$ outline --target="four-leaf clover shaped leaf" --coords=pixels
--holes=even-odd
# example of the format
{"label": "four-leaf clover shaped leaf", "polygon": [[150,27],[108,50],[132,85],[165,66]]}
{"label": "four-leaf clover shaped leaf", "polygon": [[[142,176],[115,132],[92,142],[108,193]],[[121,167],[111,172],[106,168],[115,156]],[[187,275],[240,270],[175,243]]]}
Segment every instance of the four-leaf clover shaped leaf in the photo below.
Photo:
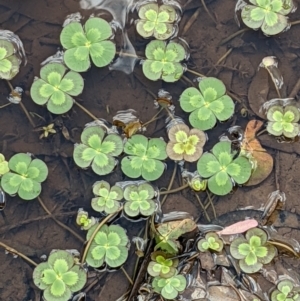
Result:
{"label": "four-leaf clover shaped leaf", "polygon": [[232,179],[238,184],[243,184],[248,181],[251,175],[252,167],[250,163],[248,158],[244,157],[238,157],[233,160],[234,154],[231,149],[231,142],[218,142],[213,148],[211,153],[204,153],[197,163],[197,170],[201,177],[208,178],[208,187],[210,191],[217,195],[226,195],[232,190],[233,186]]}
{"label": "four-leaf clover shaped leaf", "polygon": [[135,217],[141,214],[144,216],[148,216],[152,215],[155,210],[156,206],[154,201],[155,193],[154,189],[149,183],[144,183],[139,185],[129,185],[125,188],[124,193],[124,198],[126,201],[124,206],[124,210],[126,214],[130,217]]}
{"label": "four-leaf clover shaped leaf", "polygon": [[178,259],[169,259],[173,256],[161,251],[156,251],[151,254],[151,260],[148,266],[147,271],[150,276],[155,277],[159,276],[163,278],[169,278],[175,275],[177,271],[176,268],[178,265]]}
{"label": "four-leaf clover shaped leaf", "polygon": [[1,39],[0,40],[0,78],[2,79],[11,80],[19,71],[19,67],[21,62],[15,54],[15,50],[14,46],[11,42]]}
{"label": "four-leaf clover shaped leaf", "polygon": [[223,243],[216,233],[207,233],[205,236],[205,238],[199,240],[197,244],[198,249],[202,252],[207,252],[205,251],[211,250],[219,252],[223,249]]}
{"label": "four-leaf clover shaped leaf", "polygon": [[167,145],[167,149],[166,150],[168,155],[170,159],[177,161],[184,160],[189,162],[193,162],[198,160],[201,156],[203,152],[203,147],[206,141],[206,136],[204,132],[200,130],[196,129],[192,129],[190,130],[188,126],[184,124],[176,124],[169,129],[168,134],[170,141]]}
{"label": "four-leaf clover shaped leaf", "polygon": [[[128,256],[128,248],[127,246],[129,242],[128,238],[124,229],[117,225],[109,225],[111,226],[103,225],[100,229],[95,236],[92,242],[88,252],[86,260],[89,265],[96,268],[101,267],[105,262],[109,266],[113,268],[117,267],[123,264],[126,260]],[[87,240],[89,240],[98,224],[96,224],[88,231],[87,236]]]}
{"label": "four-leaf clover shaped leaf", "polygon": [[160,161],[167,158],[166,149],[166,142],[161,139],[157,138],[148,139],[148,138],[142,135],[133,135],[125,144],[124,148],[124,152],[129,155],[122,159],[121,163],[121,167],[124,174],[131,178],[137,178],[141,176],[148,181],[153,181],[159,178],[162,174],[165,168],[164,164]]}
{"label": "four-leaf clover shaped leaf", "polygon": [[263,32],[267,35],[275,35],[285,30],[289,25],[287,16],[294,8],[293,0],[249,0],[251,4],[246,5],[242,10],[241,17],[245,25],[255,30],[261,28]]}
{"label": "four-leaf clover shaped leaf", "polygon": [[188,88],[184,90],[180,97],[180,105],[183,111],[190,113],[189,120],[192,126],[199,129],[204,131],[213,128],[218,120],[220,121],[224,121],[228,119],[233,115],[234,111],[234,105],[233,100],[226,94],[226,88],[222,81],[218,79],[210,77],[201,79],[199,83],[199,90],[193,87]]}
{"label": "four-leaf clover shaped leaf", "polygon": [[85,22],[84,29],[79,22],[72,22],[65,26],[62,31],[60,37],[61,43],[66,50],[64,54],[64,62],[70,69],[79,72],[84,72],[88,70],[91,64],[90,61],[90,57],[95,65],[98,67],[103,67],[108,65],[113,59],[116,52],[116,48],[113,42],[108,40],[113,34],[111,27],[108,22],[100,18],[92,17]]}
{"label": "four-leaf clover shaped leaf", "polygon": [[300,128],[298,122],[300,118],[300,114],[298,109],[294,106],[288,106],[284,107],[278,106],[273,106],[268,109],[267,114],[268,123],[267,127],[267,131],[274,136],[278,136],[283,135],[288,138],[293,138],[299,135]]}
{"label": "four-leaf clover shaped leaf", "polygon": [[86,271],[76,264],[72,255],[66,251],[58,250],[50,254],[47,262],[41,263],[34,269],[33,274],[33,280],[35,285],[40,289],[44,291],[43,298],[47,301],[69,301],[73,293],[81,290],[84,286],[87,280]]}
{"label": "four-leaf clover shaped leaf", "polygon": [[262,268],[263,264],[267,264],[271,262],[274,257],[277,253],[276,248],[271,244],[267,242],[267,236],[266,232],[258,228],[254,228],[247,231],[245,238],[241,237],[237,238],[233,240],[230,246],[230,253],[234,258],[239,260],[239,264],[242,270],[247,273],[254,273],[258,271]]}
{"label": "four-leaf clover shaped leaf", "polygon": [[36,78],[31,87],[30,93],[33,101],[39,105],[43,105],[47,104],[47,108],[51,113],[58,114],[63,114],[67,112],[72,108],[74,101],[72,97],[81,94],[83,89],[84,85],[83,79],[79,73],[72,71],[66,72],[67,68],[63,64],[57,63],[49,63],[41,68],[40,73],[40,79]]}
{"label": "four-leaf clover shaped leaf", "polygon": [[1,178],[1,186],[4,191],[9,194],[12,195],[18,194],[19,197],[24,200],[31,200],[35,198],[40,194],[41,190],[41,183],[45,181],[47,177],[48,173],[48,169],[46,165],[42,160],[38,159],[33,159],[27,154],[21,153],[15,155],[9,160],[8,165],[10,171],[4,174]]}
{"label": "four-leaf clover shaped leaf", "polygon": [[9,172],[8,162],[5,159],[4,155],[0,153],[0,177],[6,173]]}
{"label": "four-leaf clover shaped leaf", "polygon": [[94,172],[99,175],[105,175],[110,173],[114,169],[116,162],[114,158],[122,153],[123,149],[123,142],[120,136],[116,134],[109,134],[104,138],[105,134],[104,130],[99,126],[89,126],[84,129],[81,135],[81,144],[76,144],[74,150],[73,157],[75,162],[79,167],[84,168],[91,166]]}
{"label": "four-leaf clover shaped leaf", "polygon": [[123,189],[115,185],[111,188],[109,183],[105,181],[97,181],[93,186],[93,193],[95,194],[95,198],[93,198],[91,203],[92,207],[95,211],[102,212],[109,214],[116,212],[120,207],[121,205],[120,201],[123,199]]}
{"label": "four-leaf clover shaped leaf", "polygon": [[277,289],[274,290],[271,295],[271,301],[300,301],[300,292],[299,287],[295,288],[293,282],[289,280],[281,280],[277,285]]}
{"label": "four-leaf clover shaped leaf", "polygon": [[187,283],[186,278],[182,275],[175,275],[171,277],[166,279],[167,278],[156,277],[153,279],[152,286],[157,293],[161,294],[164,298],[169,300],[173,300],[178,296],[179,292],[183,292],[186,287]]}
{"label": "four-leaf clover shaped leaf", "polygon": [[148,3],[141,6],[138,11],[139,16],[140,20],[138,20],[136,25],[137,31],[142,37],[147,38],[153,36],[159,40],[164,40],[168,39],[173,35],[176,30],[174,23],[176,21],[177,15],[175,8],[169,5],[160,5],[160,6],[156,3]]}
{"label": "four-leaf clover shaped leaf", "polygon": [[184,71],[184,66],[180,62],[184,60],[186,55],[186,51],[184,47],[178,43],[172,41],[168,43],[164,42],[165,41],[154,40],[147,45],[145,50],[146,60],[144,61],[142,66],[144,75],[149,79],[155,81],[162,78],[166,82],[174,82],[179,80],[182,75]]}

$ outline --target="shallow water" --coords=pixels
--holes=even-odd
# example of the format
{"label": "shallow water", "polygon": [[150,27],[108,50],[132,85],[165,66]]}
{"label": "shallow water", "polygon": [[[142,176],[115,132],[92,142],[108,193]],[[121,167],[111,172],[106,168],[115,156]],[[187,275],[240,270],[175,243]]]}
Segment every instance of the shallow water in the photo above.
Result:
{"label": "shallow water", "polygon": [[[23,102],[38,127],[54,122],[58,133],[48,139],[40,140],[39,133],[35,133],[19,105],[12,105],[0,110],[0,151],[9,157],[18,152],[29,152],[45,161],[49,169],[49,177],[43,185],[42,199],[53,214],[85,238],[75,224],[76,211],[82,207],[92,213],[90,202],[92,196],[91,185],[100,178],[90,171],[79,170],[72,160],[73,144],[79,141],[81,130],[91,119],[76,107],[63,116],[52,116],[45,108],[35,105],[31,99],[29,91],[34,77],[39,75],[40,65],[45,59],[60,49],[59,34],[66,16],[79,11],[84,16],[103,13],[98,5],[105,5],[118,23],[130,40],[123,45],[119,43],[119,49],[143,56],[146,41],[137,36],[131,23],[126,14],[136,2],[132,1],[118,1],[117,11],[111,6],[117,2],[103,1],[44,0],[10,1],[0,0],[0,22],[2,28],[15,32],[23,41],[28,63],[12,81],[13,86],[20,86],[25,90]],[[300,44],[299,40],[300,26],[293,26],[290,30],[275,38],[267,38],[260,32],[249,31],[222,46],[218,46],[219,42],[238,30],[234,17],[234,1],[207,1],[208,10],[216,17],[218,25],[214,24],[198,1],[194,0],[184,9],[178,36],[185,39],[190,47],[191,56],[187,68],[217,77],[224,81],[228,90],[238,96],[242,103],[236,103],[235,117],[207,132],[209,140],[204,149],[208,151],[231,125],[239,125],[244,128],[249,120],[257,118],[250,109],[248,99],[249,88],[257,72],[258,66],[264,56],[277,56],[278,66],[285,82],[284,93],[288,96],[300,76]],[[97,116],[112,122],[118,110],[134,109],[141,121],[146,122],[155,115],[154,100],[146,89],[156,96],[161,87],[171,94],[176,114],[188,122],[187,115],[181,110],[177,100],[188,84],[182,81],[172,84],[148,81],[133,57],[128,61],[116,60],[111,68],[98,69],[93,67],[83,75],[85,82],[84,92],[76,99]],[[7,197],[7,205],[0,218],[0,240],[19,250],[37,262],[40,256],[56,248],[81,250],[82,243],[60,227],[47,216],[37,201],[24,202],[17,198]],[[300,213],[298,202],[300,155],[299,143],[289,144],[280,144],[266,135],[261,135],[260,142],[274,158],[280,190],[285,192],[287,200],[284,209],[290,213],[275,223],[279,233],[300,240],[298,217]],[[31,281],[32,267],[23,261],[0,252],[0,300],[15,301],[39,300],[39,292]],[[217,199],[215,205],[218,216],[249,206],[258,209],[267,201],[269,193],[276,190],[275,169],[261,185],[237,189],[233,194]],[[128,289],[128,282],[120,270],[106,275],[88,291],[87,300],[112,301],[121,296]],[[163,212],[186,211],[205,224],[206,220],[194,196],[187,191],[169,196],[163,208]],[[161,119],[147,127],[146,135],[166,138],[165,120]],[[119,222],[127,227],[130,238],[136,235],[146,222],[131,223],[123,219]],[[168,168],[164,176],[154,184],[167,188],[173,169],[172,162],[167,162]],[[7,102],[6,98],[10,92],[6,82],[0,81],[0,106]],[[111,183],[125,180],[118,167],[114,173],[103,178]],[[136,256],[132,246],[129,259],[124,267],[131,276]],[[182,30],[199,8],[199,15],[185,35],[181,35]],[[234,49],[225,61],[216,66],[217,61],[227,52],[229,46]],[[299,261],[284,259],[298,271]],[[300,20],[300,9],[291,15],[291,20]],[[270,82],[269,100],[277,95]],[[261,82],[252,88],[259,93],[264,87]],[[248,117],[242,117],[241,111],[244,107],[248,109]],[[195,78],[194,74],[184,73],[192,82]],[[180,186],[180,178],[176,176],[174,187]],[[196,169],[195,164],[188,164],[191,172]],[[209,208],[208,214],[212,217],[212,212]],[[104,17],[111,21],[107,13]]]}

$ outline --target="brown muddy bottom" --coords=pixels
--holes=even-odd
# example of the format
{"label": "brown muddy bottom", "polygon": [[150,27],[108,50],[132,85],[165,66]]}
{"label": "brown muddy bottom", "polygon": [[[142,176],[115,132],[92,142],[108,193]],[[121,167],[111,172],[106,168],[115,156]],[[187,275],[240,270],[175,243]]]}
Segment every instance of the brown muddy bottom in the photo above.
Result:
{"label": "brown muddy bottom", "polygon": [[[78,208],[83,207],[92,212],[90,204],[92,196],[91,185],[100,178],[90,171],[81,171],[74,163],[72,156],[74,142],[78,142],[81,131],[90,118],[75,106],[68,114],[58,117],[50,114],[45,108],[35,105],[31,99],[29,92],[34,76],[39,75],[40,63],[60,49],[59,36],[63,21],[68,14],[81,11],[77,0],[28,0],[24,1],[10,0],[0,0],[0,20],[1,28],[15,32],[23,41],[26,52],[28,63],[12,81],[14,86],[21,86],[25,90],[23,103],[32,114],[37,127],[44,126],[54,122],[57,134],[47,139],[39,140],[39,133],[35,132],[19,106],[12,105],[0,110],[0,150],[8,158],[18,152],[30,152],[45,161],[49,169],[49,177],[43,185],[42,198],[54,216],[77,232],[84,238],[85,234],[76,227],[75,220]],[[207,1],[208,8],[217,20],[217,25],[211,20],[203,8],[200,0],[193,0],[185,9],[180,25],[179,36],[185,38],[191,49],[190,68],[204,74],[211,70],[209,74],[223,80],[228,89],[242,100],[243,104],[236,103],[236,115],[229,121],[208,132],[210,139],[204,150],[209,150],[218,140],[219,136],[229,127],[234,124],[245,126],[249,120],[256,118],[249,108],[247,96],[250,84],[263,57],[273,55],[279,59],[279,67],[283,75],[286,86],[286,95],[290,93],[300,76],[300,26],[294,26],[288,31],[275,38],[267,38],[259,32],[249,31],[224,46],[218,46],[219,42],[239,29],[233,19],[235,1]],[[117,111],[131,108],[137,111],[141,120],[146,123],[156,112],[153,103],[153,98],[146,89],[156,94],[161,87],[171,93],[176,106],[176,114],[187,120],[187,114],[183,114],[177,100],[187,85],[182,81],[172,84],[148,81],[143,75],[140,66],[136,65],[133,73],[128,75],[122,72],[93,67],[87,72],[82,74],[85,80],[85,87],[82,95],[77,99],[96,116],[111,121]],[[4,212],[0,216],[0,240],[14,247],[37,262],[42,254],[48,254],[53,249],[82,249],[82,243],[48,217],[37,201],[25,202],[16,197],[8,197],[7,205]],[[298,216],[300,212],[299,203],[300,171],[300,145],[279,144],[267,136],[262,136],[261,142],[274,159],[277,169],[279,188],[286,193],[287,200],[284,209],[296,218],[279,218],[275,225],[280,234],[300,240]],[[25,262],[1,251],[0,256],[0,300],[19,301],[40,300],[41,294],[32,281],[32,267]],[[214,199],[217,216],[248,206],[258,209],[266,202],[269,193],[276,190],[275,169],[263,183],[253,187],[240,188],[231,195]],[[109,301],[117,299],[127,290],[129,284],[121,270],[114,273],[107,273],[97,281],[93,275],[88,284],[93,283],[88,292],[87,300],[100,301]],[[169,196],[163,208],[164,213],[176,210],[188,212],[203,223],[207,222],[193,194],[185,191]],[[163,118],[147,128],[146,135],[150,137],[166,137]],[[129,29],[129,36],[138,53],[143,54],[144,47],[147,42],[136,36],[132,25]],[[146,222],[131,223],[123,219],[121,225],[126,226],[130,237],[136,235]],[[168,169],[165,174],[159,181],[159,187],[167,187],[173,170],[172,162],[168,162]],[[9,89],[5,81],[0,81],[0,105],[5,104]],[[132,245],[129,259],[124,267],[131,276],[136,258]],[[125,179],[118,167],[113,174],[103,178],[111,183]],[[199,14],[195,22],[185,34],[180,34],[197,9]],[[229,45],[234,50],[221,65],[214,66],[227,50]],[[289,260],[290,264],[299,272],[299,260]],[[300,9],[290,16],[292,20],[300,20]],[[244,106],[249,109],[247,117],[242,117],[241,110]],[[229,215],[222,224],[230,224],[233,220]],[[175,177],[174,187],[180,186],[179,176]],[[99,10],[91,10],[83,12],[86,16]],[[191,80],[195,79],[192,75],[185,73]],[[190,170],[195,170],[195,165],[189,165]],[[212,212],[210,208],[207,213],[212,217]]]}

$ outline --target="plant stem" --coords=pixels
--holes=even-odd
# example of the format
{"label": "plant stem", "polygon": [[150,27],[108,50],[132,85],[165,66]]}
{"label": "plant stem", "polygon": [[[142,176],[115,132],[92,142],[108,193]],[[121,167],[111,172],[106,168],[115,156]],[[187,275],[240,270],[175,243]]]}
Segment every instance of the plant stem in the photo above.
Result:
{"label": "plant stem", "polygon": [[88,110],[83,106],[81,104],[74,100],[74,103],[83,111],[90,117],[94,120],[96,121],[100,120]]}
{"label": "plant stem", "polygon": [[225,54],[220,58],[214,66],[214,67],[213,67],[208,71],[206,76],[207,76],[211,73],[216,65],[218,65],[228,57],[231,52],[232,52],[233,48],[229,48]]}
{"label": "plant stem", "polygon": [[158,119],[159,118],[156,118],[162,111],[164,108],[165,107],[161,107],[159,111],[148,121],[147,122],[142,124],[143,128],[144,127],[148,125],[154,121]]}
{"label": "plant stem", "polygon": [[137,56],[136,54],[132,54],[124,52],[120,53],[122,52],[116,52],[116,54],[118,54],[121,58],[122,56],[129,57],[130,57],[138,59],[145,59],[145,58]]}
{"label": "plant stem", "polygon": [[213,212],[215,220],[217,216],[216,215],[215,207],[214,207],[210,194],[208,190],[206,190],[208,199],[209,201],[210,207],[211,205]]}
{"label": "plant stem", "polygon": [[294,21],[289,24],[294,25],[300,24],[300,20],[296,20],[298,21]]}
{"label": "plant stem", "polygon": [[134,284],[133,280],[132,280],[126,271],[123,267],[122,265],[121,269],[124,274],[128,280],[131,284],[132,286]]}
{"label": "plant stem", "polygon": [[37,197],[40,204],[47,214],[59,225],[63,228],[68,231],[72,234],[82,242],[85,242],[85,240],[78,234],[70,228],[61,222],[56,219],[45,205],[40,197]]}
{"label": "plant stem", "polygon": [[22,258],[28,262],[29,263],[35,266],[39,265],[25,255],[11,247],[1,242],[0,241],[0,246],[1,246],[10,253],[14,254]]}
{"label": "plant stem", "polygon": [[10,103],[3,104],[5,105],[0,106],[0,109],[4,108],[12,104],[13,103],[8,102]]}
{"label": "plant stem", "polygon": [[[31,117],[26,108],[22,102],[22,99],[19,103],[22,109],[29,121],[32,126],[33,127],[35,128],[36,126],[34,122]],[[7,82],[12,94],[17,93],[14,90],[13,86],[11,84],[7,79],[6,82]],[[21,99],[21,96],[20,97]]]}
{"label": "plant stem", "polygon": [[203,4],[204,9],[208,15],[215,24],[217,24],[217,23],[209,11],[206,5],[204,0],[201,0],[202,6]]}
{"label": "plant stem", "polygon": [[269,243],[277,247],[278,247],[278,246],[290,251],[292,253],[298,258],[300,257],[300,253],[299,255],[294,249],[287,245],[282,243],[268,240],[268,244]]}
{"label": "plant stem", "polygon": [[206,76],[202,74],[197,72],[190,69],[186,69],[186,71],[192,74],[196,75],[200,77],[206,77]]}
{"label": "plant stem", "polygon": [[244,28],[240,30],[231,35],[223,40],[218,44],[218,46],[222,46],[224,44],[228,42],[237,36],[240,35],[245,32],[250,30],[250,28]]}
{"label": "plant stem", "polygon": [[95,229],[87,243],[83,254],[81,259],[81,263],[84,263],[89,249],[92,242],[97,233],[104,224],[110,219],[114,216],[118,214],[123,208],[122,206],[118,211],[109,215],[102,220]]}
{"label": "plant stem", "polygon": [[[172,188],[174,180],[176,175],[178,165],[179,164],[175,163],[175,166],[173,170],[172,176],[171,178],[166,192],[170,191],[171,187]],[[166,200],[168,196],[168,194],[165,194],[161,202],[161,206],[163,205]]]}
{"label": "plant stem", "polygon": [[208,215],[206,209],[202,203],[200,198],[197,193],[195,193],[196,199],[197,197],[198,202],[202,209],[205,214],[207,221],[210,222],[211,220]]}
{"label": "plant stem", "polygon": [[160,195],[164,195],[178,192],[185,189],[185,188],[189,187],[189,184],[186,184],[182,186],[174,189],[160,192]]}

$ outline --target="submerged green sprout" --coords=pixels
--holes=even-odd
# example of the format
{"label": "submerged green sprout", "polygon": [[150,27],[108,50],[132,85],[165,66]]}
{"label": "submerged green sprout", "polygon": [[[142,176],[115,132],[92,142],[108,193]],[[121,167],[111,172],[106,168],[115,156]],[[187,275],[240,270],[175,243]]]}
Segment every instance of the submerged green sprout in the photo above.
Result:
{"label": "submerged green sprout", "polygon": [[273,106],[268,109],[267,114],[268,123],[267,127],[267,131],[271,134],[275,136],[279,136],[283,135],[288,138],[294,138],[299,135],[300,128],[298,122],[300,118],[300,113],[297,107],[289,105],[284,107],[278,106]]}
{"label": "submerged green sprout", "polygon": [[127,215],[131,217],[135,217],[139,215],[148,216],[152,215],[155,210],[156,206],[154,201],[155,193],[154,189],[149,183],[144,183],[139,185],[129,185],[125,188],[124,193],[124,198],[126,201],[124,206],[124,210]]}
{"label": "submerged green sprout", "polygon": [[105,181],[98,181],[100,182],[96,182],[93,186],[93,192],[95,196],[95,198],[93,198],[91,203],[92,207],[95,211],[102,212],[106,214],[111,214],[115,212],[120,208],[121,204],[120,202],[123,198],[123,191],[120,187],[116,186],[111,187],[109,183]]}
{"label": "submerged green sprout", "polygon": [[186,278],[182,275],[175,275],[171,277],[166,279],[167,278],[156,277],[153,279],[152,286],[155,292],[156,292],[162,295],[162,297],[168,300],[173,300],[177,297],[179,293],[184,291],[186,287],[187,283]]}
{"label": "submerged green sprout", "polygon": [[224,121],[228,119],[233,115],[234,111],[234,105],[233,100],[226,94],[226,88],[222,81],[215,78],[210,77],[204,78],[199,82],[199,90],[193,87],[188,88],[184,90],[180,97],[180,105],[183,111],[190,113],[189,118],[190,123],[193,127],[204,131],[213,128],[218,120],[220,121]]}
{"label": "submerged green sprout", "polygon": [[167,158],[166,149],[166,142],[161,139],[157,138],[148,139],[148,138],[142,135],[137,134],[128,139],[124,147],[124,152],[129,155],[122,159],[121,164],[121,168],[125,175],[131,178],[137,178],[141,176],[148,181],[153,181],[159,178],[163,174],[165,167],[161,160],[165,160]]}
{"label": "submerged green sprout", "polygon": [[184,160],[189,162],[193,162],[198,160],[201,156],[203,152],[203,147],[206,141],[206,137],[204,132],[200,130],[196,129],[192,129],[190,130],[188,126],[184,124],[176,124],[170,128],[168,134],[170,141],[167,145],[167,149],[166,150],[168,155],[170,159],[177,161]]}
{"label": "submerged green sprout", "polygon": [[226,195],[232,190],[233,186],[233,180],[238,184],[242,184],[246,183],[249,179],[251,175],[252,167],[250,163],[248,158],[244,157],[237,157],[235,160],[234,157],[235,153],[231,151],[231,142],[218,142],[213,148],[212,153],[206,153],[202,155],[197,164],[197,168],[200,176],[208,179],[208,189],[212,192],[217,195]]}
{"label": "submerged green sprout", "polygon": [[67,68],[63,64],[57,63],[49,63],[41,68],[40,73],[40,78],[35,80],[32,85],[30,91],[31,96],[34,102],[39,105],[43,105],[47,104],[47,108],[51,113],[58,114],[63,114],[67,112],[72,108],[74,101],[72,97],[81,94],[83,89],[84,85],[83,79],[79,73],[72,71],[67,72]]}
{"label": "submerged green sprout", "polygon": [[280,281],[277,285],[277,289],[274,290],[271,295],[271,301],[300,301],[300,292],[299,288],[295,288],[293,282],[289,280],[282,280],[284,281]]}
{"label": "submerged green sprout", "polygon": [[15,56],[15,52],[14,45],[10,42],[9,41],[0,39],[0,78],[2,79],[11,80],[19,71],[20,61],[16,55]]}
{"label": "submerged green sprout", "polygon": [[234,258],[239,260],[239,264],[242,270],[246,273],[253,273],[257,272],[262,268],[263,264],[267,264],[271,262],[277,253],[276,248],[271,244],[267,242],[267,234],[262,229],[254,228],[247,231],[245,238],[241,237],[237,238],[233,240],[230,246],[230,253]]}
{"label": "submerged green sprout", "polygon": [[206,252],[206,251],[210,250],[214,251],[219,252],[223,249],[223,243],[216,233],[207,233],[203,239],[199,240],[199,241],[197,244],[198,249],[202,252]]}
{"label": "submerged green sprout", "polygon": [[148,274],[154,277],[160,276],[162,278],[169,278],[173,276],[177,273],[176,268],[178,265],[178,259],[170,259],[172,255],[168,255],[167,253],[160,251],[156,251],[151,254],[151,260],[148,266],[147,270]]}
{"label": "submerged green sprout", "polygon": [[84,286],[87,280],[86,271],[76,264],[74,259],[72,255],[66,251],[59,250],[50,254],[47,262],[41,263],[34,269],[33,274],[33,280],[35,285],[40,289],[44,291],[43,298],[47,301],[69,301],[73,293],[81,290]]}
{"label": "submerged green sprout", "polygon": [[65,26],[62,31],[60,37],[61,43],[66,50],[64,54],[64,62],[70,69],[79,72],[84,72],[88,70],[91,64],[90,62],[90,58],[97,67],[103,67],[108,65],[113,59],[116,52],[116,48],[113,42],[108,40],[113,34],[110,24],[106,21],[100,18],[93,17],[87,20],[83,28],[81,24],[77,22],[72,22]]}
{"label": "submerged green sprout", "polygon": [[82,230],[88,230],[98,221],[93,217],[89,218],[88,212],[85,211],[81,208],[80,210],[79,208],[76,219],[76,223],[80,226]]}
{"label": "submerged green sprout", "polygon": [[79,167],[84,168],[91,166],[94,172],[99,175],[105,175],[110,173],[114,169],[116,162],[114,158],[122,153],[123,149],[123,144],[122,140],[120,136],[116,134],[109,134],[104,138],[105,134],[104,130],[99,126],[89,126],[84,129],[81,135],[81,144],[76,144],[74,150],[73,157],[75,162]]}
{"label": "submerged green sprout", "polygon": [[12,195],[18,194],[19,197],[24,200],[31,200],[35,198],[40,194],[41,190],[41,182],[44,182],[46,180],[48,173],[48,169],[46,165],[42,160],[38,159],[33,159],[27,154],[20,153],[15,155],[9,160],[8,165],[10,171],[4,174],[1,178],[1,186],[4,191],[9,194]]}
{"label": "submerged green sprout", "polygon": [[149,43],[146,47],[145,53],[146,55],[146,60],[144,61],[142,66],[144,75],[149,79],[155,81],[161,79],[167,82],[174,82],[179,80],[182,75],[184,71],[184,66],[180,62],[184,60],[186,55],[186,52],[183,46],[175,42],[171,42],[167,43],[163,41],[155,40]]}
{"label": "submerged green sprout", "polygon": [[263,32],[267,35],[275,35],[283,31],[290,26],[288,22],[287,16],[294,8],[293,0],[250,0],[251,4],[246,5],[242,10],[241,17],[245,25],[255,30],[261,28]]}
{"label": "submerged green sprout", "polygon": [[159,40],[165,40],[170,38],[173,34],[175,30],[174,25],[176,18],[176,12],[175,8],[169,5],[160,5],[160,6],[156,3],[148,3],[141,6],[138,11],[139,16],[140,20],[138,20],[136,25],[137,31],[142,37],[147,38],[153,36]]}
{"label": "submerged green sprout", "polygon": [[0,177],[9,172],[8,162],[5,159],[4,155],[0,153]]}
{"label": "submerged green sprout", "polygon": [[[123,228],[117,225],[103,225],[97,233],[94,238],[88,251],[86,260],[89,265],[96,268],[101,267],[105,262],[109,266],[113,268],[120,266],[125,262],[128,256],[128,246],[129,241],[125,231]],[[86,239],[89,240],[98,224],[97,224],[88,231]]]}

